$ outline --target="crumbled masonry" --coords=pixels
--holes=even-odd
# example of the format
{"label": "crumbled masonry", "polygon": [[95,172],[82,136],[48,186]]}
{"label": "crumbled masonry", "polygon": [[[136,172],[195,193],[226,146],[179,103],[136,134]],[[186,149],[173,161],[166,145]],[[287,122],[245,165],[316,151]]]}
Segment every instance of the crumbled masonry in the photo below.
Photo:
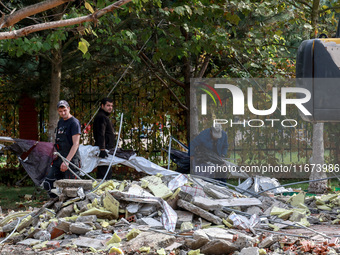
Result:
{"label": "crumbled masonry", "polygon": [[[303,191],[288,194],[265,192],[260,196],[253,197],[242,189],[233,190],[213,180],[190,176],[186,176],[186,183],[173,184],[182,176],[157,176],[146,176],[138,181],[122,181],[112,180],[104,182],[98,187],[99,182],[88,180],[61,180],[54,182],[58,198],[49,200],[42,208],[31,208],[27,211],[11,212],[6,215],[0,214],[0,254],[155,254],[166,255],[233,254],[237,255],[260,254],[340,254],[340,245],[337,234],[340,221],[340,193],[335,192],[318,196],[309,196]],[[255,193],[248,184],[250,193]]]}

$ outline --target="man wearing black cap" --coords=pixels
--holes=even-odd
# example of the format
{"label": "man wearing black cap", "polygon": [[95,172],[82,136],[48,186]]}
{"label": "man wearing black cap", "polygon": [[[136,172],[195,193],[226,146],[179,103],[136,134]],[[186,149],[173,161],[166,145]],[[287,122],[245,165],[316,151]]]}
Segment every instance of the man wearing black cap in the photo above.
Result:
{"label": "man wearing black cap", "polygon": [[[55,146],[57,151],[66,159],[74,164],[79,167],[80,165],[80,156],[78,148],[79,148],[81,129],[79,120],[74,117],[70,114],[70,107],[67,101],[61,99],[57,105],[58,113],[61,118],[58,122],[56,130],[56,137]],[[64,179],[75,179],[76,177],[68,170],[69,164],[64,162],[59,156],[52,163],[52,164],[43,183],[44,189],[48,191],[51,198],[57,196],[51,192],[55,180]],[[73,172],[79,172],[72,166],[70,166]]]}
{"label": "man wearing black cap", "polygon": [[[113,149],[116,143],[115,138],[114,131],[112,123],[109,118],[109,116],[113,110],[113,100],[108,98],[103,98],[101,101],[101,107],[95,117],[93,127],[93,131],[95,142],[95,146],[98,146],[100,150],[99,157],[104,158],[108,157],[107,150]],[[97,166],[97,179],[112,179],[112,171],[111,167],[108,171],[108,166]],[[107,170],[108,172],[106,176]]]}

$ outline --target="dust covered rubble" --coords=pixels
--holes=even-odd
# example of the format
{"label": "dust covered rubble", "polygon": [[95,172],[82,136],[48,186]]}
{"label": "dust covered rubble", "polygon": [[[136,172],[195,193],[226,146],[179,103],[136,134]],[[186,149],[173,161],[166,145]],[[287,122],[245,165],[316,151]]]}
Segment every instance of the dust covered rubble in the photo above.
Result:
{"label": "dust covered rubble", "polygon": [[339,252],[338,239],[314,232],[308,236],[290,236],[282,231],[288,227],[302,227],[307,228],[312,224],[321,224],[325,222],[339,223],[337,209],[340,204],[340,196],[336,194],[318,197],[306,198],[304,192],[289,198],[280,196],[272,197],[248,197],[224,186],[188,176],[173,177],[156,175],[144,177],[139,181],[120,181],[112,180],[104,182],[97,188],[98,183],[87,180],[58,180],[56,186],[60,196],[56,199],[48,201],[42,208],[2,215],[0,219],[0,248],[1,254],[21,253],[26,254],[64,254],[66,249],[68,254],[133,254],[137,253],[154,254],[243,254],[293,254],[293,252],[328,254]]}

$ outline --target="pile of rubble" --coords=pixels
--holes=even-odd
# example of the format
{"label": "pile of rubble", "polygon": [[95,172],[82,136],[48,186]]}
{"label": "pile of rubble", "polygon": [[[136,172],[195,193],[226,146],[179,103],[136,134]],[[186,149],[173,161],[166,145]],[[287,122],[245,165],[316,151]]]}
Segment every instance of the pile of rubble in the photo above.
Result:
{"label": "pile of rubble", "polygon": [[[55,183],[58,198],[48,201],[42,208],[19,212],[14,212],[0,217],[0,254],[16,253],[31,254],[141,254],[187,254],[191,255],[206,254],[313,254],[338,254],[340,248],[336,233],[327,234],[312,227],[317,225],[330,228],[330,224],[339,224],[340,195],[332,194],[316,197],[306,197],[303,192],[293,196],[274,196],[267,192],[265,196],[246,196],[249,192],[235,191],[215,181],[185,175],[169,176],[146,176],[139,181],[128,182],[111,180],[99,184],[90,180],[60,180]],[[305,233],[298,233],[298,229],[302,229]]]}

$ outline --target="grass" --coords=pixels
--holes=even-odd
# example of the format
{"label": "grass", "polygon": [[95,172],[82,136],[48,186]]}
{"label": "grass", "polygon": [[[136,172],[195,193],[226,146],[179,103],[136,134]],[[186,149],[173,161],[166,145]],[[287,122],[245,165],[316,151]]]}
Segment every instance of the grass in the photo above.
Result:
{"label": "grass", "polygon": [[9,187],[4,185],[0,185],[0,206],[3,212],[10,210],[24,210],[30,207],[41,207],[44,201],[49,200],[47,193],[43,190],[37,187],[32,186],[24,187]]}

